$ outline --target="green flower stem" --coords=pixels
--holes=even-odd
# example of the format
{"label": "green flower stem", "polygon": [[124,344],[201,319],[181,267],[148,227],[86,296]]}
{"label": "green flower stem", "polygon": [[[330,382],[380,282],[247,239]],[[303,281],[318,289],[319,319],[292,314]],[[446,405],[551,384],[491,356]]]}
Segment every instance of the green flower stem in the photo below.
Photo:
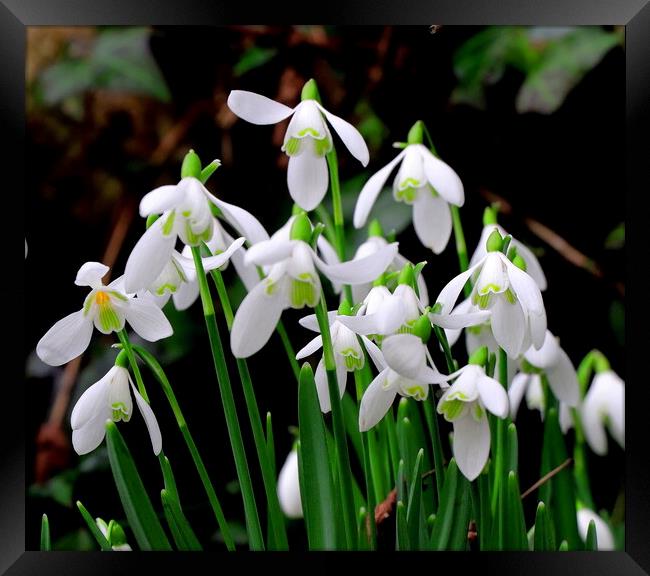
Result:
{"label": "green flower stem", "polygon": [[118,337],[127,355],[135,377],[139,392],[146,402],[150,403],[144,384],[133,350],[131,343],[125,328],[118,332],[117,333]]}
{"label": "green flower stem", "polygon": [[224,539],[227,548],[231,551],[236,550],[230,528],[225,518],[218,498],[208,475],[207,470],[189,429],[172,387],[163,369],[151,353],[139,346],[133,346],[134,351],[147,365],[160,384],[167,398],[176,419],[179,428],[188,448],[207,495],[214,514]]}
{"label": "green flower stem", "polygon": [[[506,479],[509,471],[506,470],[506,432],[510,419],[508,418],[497,418],[496,425],[496,441],[495,470],[494,483],[492,497],[492,509],[496,524],[496,534],[495,543],[497,549],[503,550],[504,543],[507,489]],[[508,386],[508,374],[507,353],[501,348],[499,348],[499,380],[501,384],[507,392]]]}
{"label": "green flower stem", "polygon": [[[339,176],[337,155],[334,146],[326,156],[329,171],[329,175],[332,194],[332,200],[334,224],[336,241],[336,251],[341,262],[345,261],[345,235],[341,193]],[[354,302],[351,287],[350,285],[344,285],[343,288],[345,297],[352,305]]]}
{"label": "green flower stem", "polygon": [[247,529],[251,550],[264,550],[264,541],[256,504],[245,451],[238,420],[230,379],[216,320],[214,308],[201,256],[201,248],[194,246],[192,250],[196,269],[205,320],[209,338],[230,440],[232,447],[238,477],[243,497]]}
{"label": "green flower stem", "polygon": [[297,382],[299,381],[300,370],[300,366],[296,358],[296,354],[288,335],[285,327],[281,319],[280,319],[276,327],[276,330],[281,339],[288,359]]}
{"label": "green flower stem", "polygon": [[333,348],[324,294],[322,294],[315,309],[323,344],[323,357],[327,376],[337,459],[338,479],[338,485],[341,498],[341,506],[345,536],[345,540],[348,550],[354,550],[356,542],[354,537],[357,527],[351,481],[351,471],[341,401],[339,392]]}
{"label": "green flower stem", "polygon": [[[282,550],[288,550],[288,543],[284,518],[278,499],[275,475],[270,459],[258,406],[250,374],[246,360],[241,358],[237,358],[237,364],[255,444],[267,499],[268,510],[277,549]],[[212,270],[211,274],[217,289],[229,331],[231,330],[233,321],[233,314],[227,290],[221,272],[217,270]]]}

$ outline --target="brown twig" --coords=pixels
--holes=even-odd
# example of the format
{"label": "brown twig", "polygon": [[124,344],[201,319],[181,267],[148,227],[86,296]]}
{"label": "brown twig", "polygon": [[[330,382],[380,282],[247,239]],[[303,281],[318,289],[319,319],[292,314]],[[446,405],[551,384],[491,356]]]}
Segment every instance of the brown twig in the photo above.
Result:
{"label": "brown twig", "polygon": [[527,496],[545,483],[550,479],[572,463],[573,459],[569,458],[554,469],[549,472],[541,478],[536,482],[521,495],[522,500]]}

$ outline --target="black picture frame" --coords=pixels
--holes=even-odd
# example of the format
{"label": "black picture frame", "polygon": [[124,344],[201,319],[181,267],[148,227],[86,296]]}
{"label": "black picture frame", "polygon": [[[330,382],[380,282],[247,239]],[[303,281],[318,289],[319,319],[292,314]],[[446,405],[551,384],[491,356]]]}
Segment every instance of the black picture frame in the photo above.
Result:
{"label": "black picture frame", "polygon": [[[65,552],[49,553],[25,552],[25,470],[24,399],[22,365],[9,370],[3,383],[3,417],[0,422],[0,572],[12,576],[27,574],[130,574],[145,570],[183,571],[187,573],[227,570],[231,562],[239,569],[255,568],[250,562],[288,563],[322,573],[342,566],[366,570],[379,561],[384,569],[412,567],[418,570],[484,571],[494,573],[623,575],[650,573],[650,477],[647,443],[649,428],[650,383],[644,381],[641,363],[648,343],[647,328],[650,324],[646,295],[645,265],[650,246],[646,236],[650,174],[647,167],[650,154],[650,7],[647,0],[502,0],[498,3],[479,0],[400,1],[364,0],[353,3],[338,1],[284,4],[280,12],[278,3],[234,3],[194,0],[174,1],[2,0],[0,7],[0,53],[3,59],[0,86],[0,137],[4,140],[2,161],[5,177],[4,201],[7,243],[11,245],[11,258],[7,258],[0,290],[6,309],[3,317],[13,328],[3,347],[3,361],[8,365],[21,355],[18,346],[23,340],[24,278],[14,272],[24,265],[19,259],[19,236],[28,217],[24,212],[25,169],[25,70],[26,26],[36,25],[155,24],[216,24],[277,21],[283,16],[295,22],[318,22],[350,24],[538,24],[550,25],[603,24],[626,25],[626,139],[627,165],[626,198],[622,199],[622,190],[612,190],[612,201],[626,201],[627,255],[627,297],[626,318],[628,350],[626,364],[628,384],[626,396],[627,445],[626,450],[626,552],[570,553],[444,553],[405,561],[401,555],[325,554],[312,555],[271,553],[265,556],[246,554],[228,555],[166,554],[108,554]],[[603,142],[603,146],[617,146],[621,143]]]}

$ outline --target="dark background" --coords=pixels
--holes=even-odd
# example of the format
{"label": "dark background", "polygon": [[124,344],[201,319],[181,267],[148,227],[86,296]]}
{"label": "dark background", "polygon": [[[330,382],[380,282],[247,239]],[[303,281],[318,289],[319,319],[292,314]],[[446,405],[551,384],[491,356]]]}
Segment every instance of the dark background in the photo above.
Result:
{"label": "dark background", "polygon": [[[470,255],[479,237],[483,208],[498,195],[513,207],[500,221],[508,231],[538,250],[550,286],[544,294],[550,327],[576,364],[592,347],[604,351],[624,379],[624,254],[610,234],[624,219],[624,50],[620,44],[606,51],[575,79],[575,85],[552,111],[525,111],[518,99],[522,85],[534,71],[496,42],[476,50],[471,59],[481,71],[482,100],[456,75],[460,49],[485,28],[445,26],[434,32],[427,26],[322,28],[265,27],[157,28],[116,48],[123,66],[93,69],[78,63],[96,60],[97,37],[115,30],[31,28],[28,37],[28,156],[27,236],[30,248],[26,269],[28,312],[26,334],[28,352],[54,322],[80,307],[86,292],[72,285],[78,267],[87,260],[102,260],[113,237],[115,276],[121,273],[132,246],[144,229],[136,212],[139,199],[155,186],[177,181],[183,155],[192,146],[205,162],[218,157],[224,162],[208,187],[222,198],[251,210],[271,232],[284,222],[292,209],[286,187],[286,157],[279,151],[284,126],[259,127],[237,120],[224,105],[230,89],[248,89],[295,106],[304,80],[316,77],[325,107],[362,128],[372,152],[367,171],[338,146],[342,178],[349,206],[367,178],[396,154],[390,143],[404,139],[415,119],[425,120],[441,157],[457,171],[465,185],[466,203],[461,211]],[[50,410],[61,370],[41,371],[28,362],[27,482],[50,480],[30,492],[27,502],[27,549],[37,549],[41,513],[49,514],[54,541],[67,534],[61,548],[88,547],[77,510],[65,504],[80,499],[94,516],[120,519],[121,506],[101,449],[82,466],[69,445],[69,410],[59,431],[49,431],[39,449],[41,467],[36,474],[37,435]],[[242,517],[240,499],[225,490],[235,476],[199,306],[184,315],[172,315],[177,336],[155,348],[165,365],[230,520]],[[292,442],[288,427],[296,423],[296,385],[276,337],[249,362],[261,412],[273,412],[279,467]],[[216,528],[199,481],[161,392],[150,384],[150,395],[163,431],[165,451],[174,466],[185,509],[202,542],[208,541]],[[432,298],[458,270],[452,241],[441,257],[422,248],[410,226],[399,234],[400,250],[414,261],[429,260],[424,272]],[[610,456],[589,458],[596,504],[611,511],[623,485],[623,452],[610,440]],[[523,408],[518,419],[522,488],[538,479],[541,442],[539,415]],[[142,421],[137,416],[122,429],[152,495],[158,488],[158,473]],[[96,335],[80,366],[79,386],[84,388],[104,374],[114,354],[105,352],[110,341]],[[596,264],[578,265],[530,230],[530,218],[540,222]],[[159,70],[161,80],[129,85],[120,73],[127,66]],[[283,317],[297,349],[311,337],[295,321],[305,313],[289,311]],[[530,48],[543,54],[553,40],[547,32],[529,41]],[[379,215],[401,223],[395,203]],[[231,271],[226,273],[236,298],[243,294]],[[122,226],[127,233],[120,248],[113,231]],[[570,45],[565,48],[567,62],[579,51]],[[548,83],[556,89],[563,67]],[[527,513],[534,513],[534,497],[528,498]],[[496,37],[507,37],[513,29],[504,27]],[[247,441],[246,414],[239,415]],[[259,483],[250,451],[254,480]],[[363,239],[348,232],[353,243]],[[298,527],[290,535],[300,539]]]}

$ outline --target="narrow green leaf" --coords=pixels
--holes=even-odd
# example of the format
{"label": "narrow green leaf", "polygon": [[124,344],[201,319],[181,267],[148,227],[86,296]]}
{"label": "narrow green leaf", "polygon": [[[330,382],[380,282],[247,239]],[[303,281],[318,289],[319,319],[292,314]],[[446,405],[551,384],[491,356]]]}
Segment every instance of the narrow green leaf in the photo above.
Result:
{"label": "narrow green leaf", "polygon": [[511,422],[508,424],[507,431],[507,439],[506,439],[508,450],[508,454],[506,462],[506,471],[511,471],[518,472],[518,439],[517,430],[515,424]]}
{"label": "narrow green leaf", "polygon": [[432,535],[432,546],[434,550],[465,550],[467,541],[467,534],[471,509],[471,498],[468,480],[459,472],[455,459],[452,458],[447,469],[440,501],[440,505]]}
{"label": "narrow green leaf", "polygon": [[407,523],[409,535],[409,539],[412,549],[416,549],[420,539],[420,525],[421,511],[422,489],[422,482],[421,478],[423,469],[423,463],[424,449],[419,449],[411,478],[408,501],[407,514]]}
{"label": "narrow green leaf", "polygon": [[111,551],[112,547],[107,539],[103,534],[90,514],[80,501],[77,501],[76,504],[89,530],[103,551]]}
{"label": "narrow green leaf", "polygon": [[369,539],[368,529],[369,527],[369,521],[368,512],[365,507],[361,507],[359,511],[358,518],[358,525],[357,525],[359,548],[360,551],[367,551],[371,549]]}
{"label": "narrow green leaf", "polygon": [[176,545],[179,550],[184,551],[195,551],[202,550],[202,547],[176,499],[167,489],[161,489],[161,498],[166,519]]}
{"label": "narrow green leaf", "polygon": [[407,520],[407,513],[405,504],[402,500],[398,500],[396,508],[397,528],[397,536],[396,549],[399,551],[409,550],[409,538]]}
{"label": "narrow green leaf", "polygon": [[540,501],[537,507],[534,530],[534,551],[556,551],[556,546],[553,525],[548,511],[544,503]]}
{"label": "narrow green leaf", "polygon": [[451,533],[449,537],[448,549],[454,551],[466,551],[468,543],[468,530],[472,510],[471,501],[471,491],[470,482],[461,474],[459,474],[457,496],[454,506],[453,523]]}
{"label": "narrow green leaf", "polygon": [[562,541],[559,547],[559,551],[561,551],[565,552],[569,550],[568,544],[567,540],[562,540]]}
{"label": "narrow green leaf", "polygon": [[40,548],[41,551],[51,551],[51,539],[50,534],[49,521],[47,515],[43,513],[41,527]]}
{"label": "narrow green leaf", "polygon": [[597,536],[595,523],[593,519],[589,523],[587,533],[585,546],[585,550],[590,551],[597,551],[598,549]]}
{"label": "narrow green leaf", "polygon": [[160,452],[159,459],[163,476],[164,484],[165,488],[170,496],[174,498],[176,502],[180,505],[180,499],[178,493],[174,475],[168,458]]}
{"label": "narrow green leaf", "polygon": [[127,519],[141,550],[171,550],[171,546],[155,512],[129,451],[117,427],[113,421],[107,421],[106,426],[106,434],[109,459],[114,478]]}
{"label": "narrow green leaf", "polygon": [[350,394],[345,394],[341,400],[343,411],[345,430],[352,443],[354,450],[359,462],[362,463],[363,459],[361,435],[359,428],[358,408],[357,405]]}
{"label": "narrow green leaf", "polygon": [[266,437],[267,449],[269,457],[269,460],[273,475],[277,477],[276,460],[274,437],[273,431],[272,422],[271,412],[267,412],[266,425]]}
{"label": "narrow green leaf", "polygon": [[478,478],[478,485],[480,505],[480,512],[478,524],[478,531],[480,550],[491,550],[495,548],[491,538],[492,532],[492,520],[490,496],[490,476],[489,467],[491,464],[491,460],[487,468],[482,471]]}
{"label": "narrow green leaf", "polygon": [[507,486],[507,496],[505,504],[504,545],[504,550],[528,550],[528,544],[525,523],[524,514],[517,476],[515,472],[511,470],[508,475]]}
{"label": "narrow green leaf", "polygon": [[325,428],[318,398],[312,368],[305,362],[300,373],[298,406],[300,449],[299,454],[301,473],[301,495],[310,550],[336,549],[336,519],[334,515],[335,507],[335,500],[330,469],[330,457],[328,452]]}

